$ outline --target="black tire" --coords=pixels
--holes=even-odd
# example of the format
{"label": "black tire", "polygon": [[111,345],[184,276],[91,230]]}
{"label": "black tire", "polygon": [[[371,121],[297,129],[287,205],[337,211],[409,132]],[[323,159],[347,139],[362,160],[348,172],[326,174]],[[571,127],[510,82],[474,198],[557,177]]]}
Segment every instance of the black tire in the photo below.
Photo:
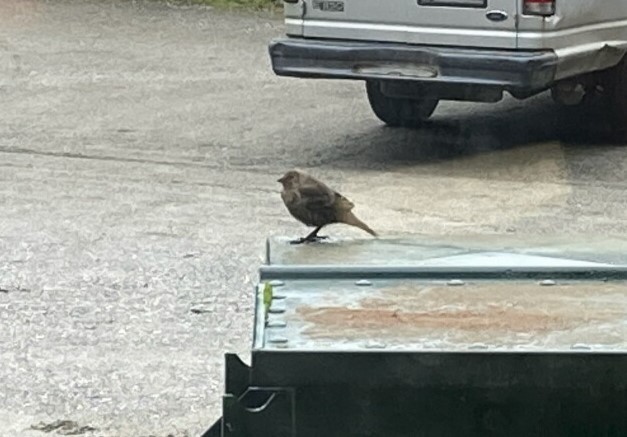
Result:
{"label": "black tire", "polygon": [[368,99],[371,107],[375,115],[386,124],[393,127],[408,127],[412,128],[419,127],[423,121],[429,118],[435,110],[439,101],[433,98],[417,99],[388,97],[382,93],[379,81],[366,81],[366,88]]}
{"label": "black tire", "polygon": [[612,138],[617,141],[627,143],[627,58],[624,58],[621,63],[612,69],[607,76],[604,84],[604,88],[607,104],[608,114],[612,129]]}

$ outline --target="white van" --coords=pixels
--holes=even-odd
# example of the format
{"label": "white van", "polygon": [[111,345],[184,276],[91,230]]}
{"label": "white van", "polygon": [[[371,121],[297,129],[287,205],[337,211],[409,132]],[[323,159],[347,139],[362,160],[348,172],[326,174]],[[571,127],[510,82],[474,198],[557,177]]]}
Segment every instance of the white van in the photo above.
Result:
{"label": "white van", "polygon": [[375,114],[388,125],[410,127],[417,126],[432,114],[440,100],[495,102],[502,100],[504,90],[520,100],[550,89],[556,101],[567,104],[578,104],[588,95],[601,91],[605,97],[616,133],[624,139],[627,135],[627,0],[284,0],[285,21],[287,37],[272,42],[269,47],[274,73],[284,76],[365,80],[369,102]]}

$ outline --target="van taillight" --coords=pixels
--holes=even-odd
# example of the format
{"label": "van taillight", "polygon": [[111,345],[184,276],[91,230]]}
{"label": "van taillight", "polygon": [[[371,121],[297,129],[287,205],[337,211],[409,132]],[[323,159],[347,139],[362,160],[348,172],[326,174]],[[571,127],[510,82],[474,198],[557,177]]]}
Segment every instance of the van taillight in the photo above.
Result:
{"label": "van taillight", "polygon": [[523,9],[523,13],[526,15],[549,16],[555,14],[555,0],[524,0]]}

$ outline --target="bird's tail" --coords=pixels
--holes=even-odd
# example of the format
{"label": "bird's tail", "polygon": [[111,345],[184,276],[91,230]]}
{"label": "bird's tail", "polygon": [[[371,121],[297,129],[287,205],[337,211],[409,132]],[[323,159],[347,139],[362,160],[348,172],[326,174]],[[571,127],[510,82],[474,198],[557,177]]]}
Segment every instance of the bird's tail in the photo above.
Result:
{"label": "bird's tail", "polygon": [[362,221],[356,217],[353,213],[349,211],[342,217],[344,223],[350,225],[357,227],[363,230],[373,236],[377,238],[378,234]]}

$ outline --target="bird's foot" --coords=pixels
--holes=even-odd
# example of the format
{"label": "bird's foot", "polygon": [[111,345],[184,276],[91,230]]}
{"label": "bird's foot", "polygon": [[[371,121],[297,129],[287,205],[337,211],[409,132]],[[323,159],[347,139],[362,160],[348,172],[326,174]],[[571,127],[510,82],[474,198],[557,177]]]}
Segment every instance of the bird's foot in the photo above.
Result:
{"label": "bird's foot", "polygon": [[326,236],[316,236],[312,237],[308,237],[310,238],[304,237],[290,241],[290,244],[295,245],[306,243],[313,243],[328,239],[330,237]]}

